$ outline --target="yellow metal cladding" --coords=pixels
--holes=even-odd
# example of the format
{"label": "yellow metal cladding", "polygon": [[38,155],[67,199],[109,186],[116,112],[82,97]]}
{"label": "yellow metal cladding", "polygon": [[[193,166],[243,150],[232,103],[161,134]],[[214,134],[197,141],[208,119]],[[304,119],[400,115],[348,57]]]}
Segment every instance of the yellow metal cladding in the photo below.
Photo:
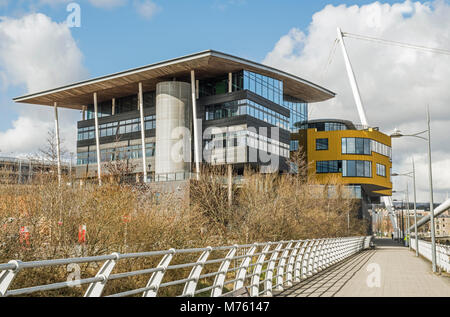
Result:
{"label": "yellow metal cladding", "polygon": [[[330,178],[339,179],[344,184],[365,184],[370,186],[374,193],[385,195],[391,195],[392,188],[392,184],[390,180],[390,175],[392,164],[388,157],[372,151],[370,155],[342,154],[342,147],[341,142],[342,138],[365,138],[370,139],[391,147],[391,140],[389,136],[373,129],[365,130],[349,130],[327,131],[318,131],[315,129],[307,129],[307,140],[305,140],[304,130],[293,136],[293,139],[298,139],[300,144],[305,148],[304,141],[307,141],[307,157],[309,168],[308,173],[309,177],[314,177],[321,183],[326,183]],[[372,177],[343,177],[341,173],[330,173],[316,174],[316,161],[330,161],[332,160],[360,160],[372,162]],[[316,150],[316,139],[321,139],[323,138],[328,139],[328,150]],[[386,177],[376,175],[376,163],[386,166]]]}

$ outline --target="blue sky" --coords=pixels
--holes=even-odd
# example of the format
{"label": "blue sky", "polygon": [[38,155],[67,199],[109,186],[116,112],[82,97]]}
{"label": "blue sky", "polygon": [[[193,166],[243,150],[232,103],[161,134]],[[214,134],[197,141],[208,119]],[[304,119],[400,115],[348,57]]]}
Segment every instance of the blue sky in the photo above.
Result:
{"label": "blue sky", "polygon": [[[54,128],[52,108],[12,103],[12,98],[26,94],[31,90],[41,90],[84,79],[92,78],[189,54],[208,49],[214,49],[273,66],[317,83],[337,93],[336,99],[311,105],[312,118],[339,118],[359,122],[354,101],[348,81],[341,52],[337,50],[326,76],[322,76],[336,33],[336,26],[341,26],[344,31],[431,47],[450,49],[450,0],[410,1],[376,1],[229,0],[78,0],[81,10],[81,27],[68,29],[64,24],[68,15],[66,7],[72,0],[0,0],[0,155],[32,155],[45,141],[47,131]],[[396,127],[407,133],[426,130],[424,106],[430,104],[432,120],[434,181],[437,201],[443,201],[450,187],[450,145],[447,140],[450,121],[448,79],[450,75],[450,58],[403,49],[382,47],[346,38],[346,43],[370,124],[389,134]],[[410,171],[411,156],[415,156],[419,200],[426,200],[428,188],[427,160],[424,144],[405,139],[393,143],[393,163],[395,172]],[[60,111],[61,134],[69,151],[76,151],[76,121],[82,117],[75,111]],[[394,179],[394,188],[401,189],[405,187],[405,180]]]}
{"label": "blue sky", "polygon": [[[329,4],[363,5],[373,1],[322,1],[286,0],[280,1],[258,0],[240,0],[152,1],[158,8],[150,18],[139,15],[134,2],[130,1],[126,4],[110,8],[96,7],[87,0],[78,0],[81,10],[81,28],[71,28],[72,35],[84,56],[84,64],[89,73],[88,77],[95,77],[176,57],[207,49],[214,49],[261,62],[278,40],[293,27],[306,31],[314,13],[322,9]],[[67,3],[62,0],[33,1],[29,0],[10,1],[0,0],[0,16],[19,18],[32,12],[39,12],[51,17],[54,22],[64,22],[69,14],[66,10]],[[2,114],[0,118],[0,130],[11,128],[12,121],[19,116],[17,108],[10,103],[11,98],[27,93],[24,86],[11,86],[1,92]],[[383,3],[394,3],[400,1],[383,1]]]}

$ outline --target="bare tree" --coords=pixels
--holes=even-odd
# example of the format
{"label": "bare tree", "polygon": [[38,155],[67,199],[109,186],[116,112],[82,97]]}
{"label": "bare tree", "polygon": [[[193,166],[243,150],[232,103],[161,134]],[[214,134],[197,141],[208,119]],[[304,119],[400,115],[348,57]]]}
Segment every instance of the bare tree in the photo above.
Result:
{"label": "bare tree", "polygon": [[[57,148],[56,135],[54,129],[49,129],[47,132],[46,142],[44,146],[38,149],[37,157],[38,156],[44,161],[48,163],[52,166],[56,166],[58,157],[57,152]],[[63,145],[64,140],[60,138],[60,156],[63,157],[67,156],[68,151]]]}
{"label": "bare tree", "polygon": [[120,140],[120,136],[116,136],[114,152],[113,153],[113,159],[105,163],[104,166],[106,170],[118,183],[122,183],[128,176],[134,172],[136,168],[136,164],[131,163],[128,157],[128,153],[124,155],[125,159],[120,158],[122,156],[118,150],[118,144]]}

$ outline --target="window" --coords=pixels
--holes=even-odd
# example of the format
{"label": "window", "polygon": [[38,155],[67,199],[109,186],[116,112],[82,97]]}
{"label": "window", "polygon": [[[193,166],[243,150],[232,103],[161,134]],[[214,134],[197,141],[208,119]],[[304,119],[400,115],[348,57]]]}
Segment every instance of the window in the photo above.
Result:
{"label": "window", "polygon": [[382,164],[377,163],[376,166],[376,171],[377,175],[384,177],[386,177],[386,166]]}
{"label": "window", "polygon": [[[101,150],[100,157],[102,162],[106,162],[116,160],[138,159],[142,157],[142,147],[139,143],[139,145],[133,145],[121,147],[104,149]],[[77,165],[81,165],[92,164],[97,162],[96,151],[83,152],[77,153]],[[146,157],[151,157],[155,155],[155,143],[146,143]]]}
{"label": "window", "polygon": [[290,143],[290,151],[297,151],[299,147],[299,141],[297,140],[291,140]]}
{"label": "window", "polygon": [[372,166],[372,162],[370,161],[348,160],[344,160],[342,164],[343,168],[343,173],[341,174],[345,177],[372,177],[372,172],[371,170]]}
{"label": "window", "polygon": [[[140,119],[138,118],[129,120],[125,120],[117,122],[107,123],[99,125],[99,136],[102,137],[114,136],[127,133],[138,132],[141,130]],[[92,139],[95,137],[95,129],[94,125],[89,127],[81,128],[78,129],[78,141]],[[154,115],[144,117],[145,128],[146,130],[155,129],[156,127],[156,116]]]}
{"label": "window", "polygon": [[316,173],[338,173],[342,171],[342,161],[334,160],[332,161],[317,161],[316,164]]}
{"label": "window", "polygon": [[342,138],[342,154],[350,154],[367,155],[371,155],[371,139],[363,138]]}
{"label": "window", "polygon": [[328,139],[326,138],[322,138],[320,139],[316,139],[316,150],[328,150]]}
{"label": "window", "polygon": [[246,114],[258,119],[287,130],[288,128],[288,117],[263,106],[249,99],[242,99],[223,103],[205,106],[205,120],[215,120],[237,116]]}
{"label": "window", "polygon": [[[283,87],[282,82],[276,79],[249,71],[245,70],[233,74],[233,80],[232,84],[233,88],[233,91],[244,90],[249,90],[277,104],[282,105],[283,93]],[[202,92],[202,83],[200,83],[201,87],[199,92]],[[212,94],[210,91],[210,95]]]}

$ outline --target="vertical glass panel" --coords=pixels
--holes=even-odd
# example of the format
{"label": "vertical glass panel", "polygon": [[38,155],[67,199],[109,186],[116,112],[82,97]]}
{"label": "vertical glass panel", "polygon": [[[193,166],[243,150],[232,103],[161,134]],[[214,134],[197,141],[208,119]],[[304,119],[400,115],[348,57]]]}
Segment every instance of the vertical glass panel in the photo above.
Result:
{"label": "vertical glass panel", "polygon": [[347,152],[345,153],[350,154],[356,153],[355,152],[355,138],[347,138]]}
{"label": "vertical glass panel", "polygon": [[364,161],[364,165],[365,169],[364,176],[366,177],[370,177],[372,176],[371,169],[371,162],[369,161]]}
{"label": "vertical glass panel", "polygon": [[356,138],[355,143],[356,150],[356,154],[364,154],[364,139],[362,138]]}
{"label": "vertical glass panel", "polygon": [[348,172],[347,176],[354,177],[356,174],[356,161],[352,160],[351,161],[347,161],[347,172]]}
{"label": "vertical glass panel", "polygon": [[347,138],[342,138],[342,154],[346,154],[347,152],[346,142]]}
{"label": "vertical glass panel", "polygon": [[356,176],[361,177],[365,176],[364,175],[364,161],[356,161]]}
{"label": "vertical glass panel", "polygon": [[369,155],[371,154],[370,149],[370,139],[364,139],[364,154]]}

